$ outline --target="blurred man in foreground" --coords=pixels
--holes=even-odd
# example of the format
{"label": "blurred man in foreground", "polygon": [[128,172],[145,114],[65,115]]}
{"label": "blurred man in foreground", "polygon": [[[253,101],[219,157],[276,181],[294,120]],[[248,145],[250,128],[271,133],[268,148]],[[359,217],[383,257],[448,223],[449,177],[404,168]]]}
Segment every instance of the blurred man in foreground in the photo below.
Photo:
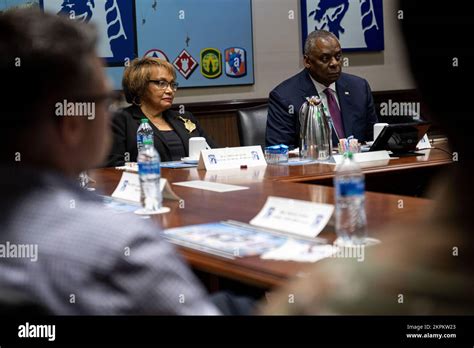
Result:
{"label": "blurred man in foreground", "polygon": [[[1,293],[11,293],[35,303],[55,314],[193,314],[206,315],[219,313],[189,269],[179,258],[173,247],[159,237],[158,227],[131,216],[113,215],[105,210],[101,201],[95,196],[78,188],[76,178],[81,171],[100,165],[108,152],[110,143],[109,117],[107,109],[110,93],[100,61],[95,55],[96,33],[91,27],[51,14],[45,14],[37,10],[8,11],[0,16],[0,72],[4,85],[0,100],[3,108],[1,116],[0,201],[0,283]],[[0,296],[0,303],[9,300]]]}

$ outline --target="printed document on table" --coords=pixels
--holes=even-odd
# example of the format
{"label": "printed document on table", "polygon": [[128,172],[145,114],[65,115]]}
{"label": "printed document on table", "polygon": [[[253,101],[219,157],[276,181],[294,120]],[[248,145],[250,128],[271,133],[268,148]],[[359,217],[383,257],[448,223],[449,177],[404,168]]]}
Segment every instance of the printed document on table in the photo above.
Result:
{"label": "printed document on table", "polygon": [[187,226],[167,229],[162,232],[164,237],[173,243],[224,257],[231,258],[258,255],[279,247],[285,243],[288,237],[283,235],[276,234],[258,229],[248,226],[234,225],[230,223],[221,222],[211,223]]}
{"label": "printed document on table", "polygon": [[219,183],[203,181],[199,180],[192,181],[182,182],[173,183],[173,185],[183,186],[186,187],[217,192],[228,192],[248,189],[248,187],[233,185]]}
{"label": "printed document on table", "polygon": [[325,258],[331,257],[333,255],[338,251],[338,247],[327,244],[316,244],[303,240],[288,239],[287,242],[280,247],[269,251],[262,255],[261,256],[262,259],[284,261],[307,262],[316,262]]}

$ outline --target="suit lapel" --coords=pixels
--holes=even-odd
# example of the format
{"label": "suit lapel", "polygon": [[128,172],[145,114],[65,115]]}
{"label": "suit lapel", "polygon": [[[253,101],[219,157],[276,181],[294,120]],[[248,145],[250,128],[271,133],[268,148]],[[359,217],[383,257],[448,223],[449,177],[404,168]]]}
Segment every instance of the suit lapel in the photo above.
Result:
{"label": "suit lapel", "polygon": [[339,103],[344,127],[345,135],[347,137],[353,134],[353,125],[351,116],[352,104],[351,98],[352,98],[350,90],[345,82],[344,75],[342,75],[336,83],[336,87],[338,99]]}
{"label": "suit lapel", "polygon": [[316,96],[320,97],[311,78],[308,71],[305,69],[301,72],[300,79],[300,88],[303,93],[303,99],[302,103],[306,102],[306,97]]}

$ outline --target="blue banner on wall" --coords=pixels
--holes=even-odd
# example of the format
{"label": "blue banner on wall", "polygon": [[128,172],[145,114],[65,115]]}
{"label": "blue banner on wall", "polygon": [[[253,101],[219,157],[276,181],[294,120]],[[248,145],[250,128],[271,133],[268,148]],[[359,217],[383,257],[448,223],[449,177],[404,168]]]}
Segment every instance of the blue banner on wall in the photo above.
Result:
{"label": "blue banner on wall", "polygon": [[109,66],[123,66],[125,62],[130,60],[136,57],[135,7],[135,0],[40,0],[39,4],[41,8],[47,11],[68,16],[69,18],[85,22],[92,23],[96,26],[99,36],[99,40],[97,49],[98,55],[106,60]]}
{"label": "blue banner on wall", "polygon": [[303,44],[309,32],[323,29],[332,32],[339,38],[342,49],[348,51],[353,50],[380,51],[384,49],[384,40],[383,9],[382,0],[301,0],[302,22],[302,32]]}
{"label": "blue banner on wall", "polygon": [[138,46],[138,57],[151,56],[165,57],[176,68],[180,87],[193,87],[254,84],[253,63],[252,17],[251,0],[138,0],[136,5]]}
{"label": "blue banner on wall", "polygon": [[125,64],[133,58],[147,56],[165,59],[175,67],[180,87],[197,87],[254,84],[252,25],[252,7],[251,0],[76,0],[6,0],[0,1],[0,9],[35,4],[47,11],[65,15],[72,19],[93,23],[99,32],[98,54],[108,62],[107,73],[115,89],[121,89],[121,81]]}

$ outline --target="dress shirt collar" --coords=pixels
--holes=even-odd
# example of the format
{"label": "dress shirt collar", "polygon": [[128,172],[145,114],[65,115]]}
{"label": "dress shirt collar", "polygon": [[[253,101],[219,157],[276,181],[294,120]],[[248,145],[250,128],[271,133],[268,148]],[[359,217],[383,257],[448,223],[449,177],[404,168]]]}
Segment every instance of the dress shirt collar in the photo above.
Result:
{"label": "dress shirt collar", "polygon": [[327,87],[317,81],[310,75],[310,77],[319,95],[321,96],[321,95],[324,91],[327,88],[331,89],[334,94],[337,95],[336,90],[336,83],[334,82]]}

